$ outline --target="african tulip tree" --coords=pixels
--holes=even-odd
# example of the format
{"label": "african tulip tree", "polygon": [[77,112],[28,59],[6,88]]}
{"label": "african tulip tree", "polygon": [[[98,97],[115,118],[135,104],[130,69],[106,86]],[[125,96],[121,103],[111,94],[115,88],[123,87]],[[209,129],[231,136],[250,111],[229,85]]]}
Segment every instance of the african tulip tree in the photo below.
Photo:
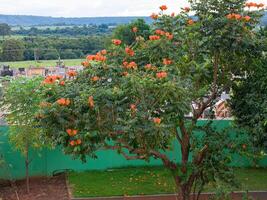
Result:
{"label": "african tulip tree", "polygon": [[[141,159],[149,161],[151,157],[162,160],[163,164],[173,172],[176,185],[183,200],[187,200],[193,187],[204,184],[213,179],[222,178],[227,181],[226,177],[219,177],[229,169],[225,164],[229,161],[224,152],[232,141],[225,134],[216,132],[211,126],[202,127],[198,126],[197,122],[207,108],[213,107],[217,99],[224,90],[231,87],[234,75],[243,75],[246,69],[257,55],[249,50],[254,47],[255,27],[258,21],[259,10],[245,8],[245,1],[241,0],[228,1],[207,0],[191,1],[191,8],[184,8],[180,14],[165,15],[167,6],[160,6],[160,13],[151,15],[155,21],[152,32],[148,40],[139,36],[135,29],[136,41],[128,47],[123,41],[116,39],[111,40],[113,44],[110,49],[101,51],[95,55],[89,55],[84,63],[84,70],[77,74],[70,73],[71,77],[62,84],[58,81],[46,79],[47,87],[47,101],[41,112],[42,117],[41,121],[48,135],[58,144],[64,146],[65,152],[85,159],[86,154],[95,157],[95,151],[103,148],[116,150],[128,159]],[[180,143],[180,150],[176,153],[177,157],[173,160],[166,156],[166,151],[170,150],[173,139]],[[195,131],[201,129],[201,139],[195,135]],[[190,11],[197,16],[190,18]],[[192,111],[192,118],[185,118]]]}

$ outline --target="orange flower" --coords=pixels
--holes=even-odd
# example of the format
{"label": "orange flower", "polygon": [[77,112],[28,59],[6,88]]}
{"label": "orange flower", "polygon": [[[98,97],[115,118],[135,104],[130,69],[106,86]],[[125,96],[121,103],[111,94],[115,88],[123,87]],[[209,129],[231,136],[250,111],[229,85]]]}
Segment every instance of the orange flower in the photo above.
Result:
{"label": "orange flower", "polygon": [[51,84],[55,83],[56,80],[59,80],[63,78],[62,76],[54,75],[50,76],[47,76],[44,81],[44,84]]}
{"label": "orange flower", "polygon": [[251,18],[250,16],[247,16],[243,17],[244,20],[248,22],[249,20],[250,22]]}
{"label": "orange flower", "polygon": [[112,42],[114,45],[119,46],[122,42],[122,41],[117,39],[113,39]]}
{"label": "orange flower", "polygon": [[156,124],[160,124],[161,123],[161,119],[159,118],[153,118],[153,122]]}
{"label": "orange flower", "polygon": [[156,73],[156,77],[160,79],[166,78],[168,74],[166,73],[168,72],[163,72],[165,71]]}
{"label": "orange flower", "polygon": [[235,14],[235,19],[238,20],[242,19],[242,16],[239,14]]}
{"label": "orange flower", "polygon": [[259,4],[257,4],[257,8],[260,8],[265,6],[265,4],[261,3]]}
{"label": "orange flower", "polygon": [[158,29],[154,32],[158,35],[165,35],[165,32],[162,30]]}
{"label": "orange flower", "polygon": [[81,139],[77,139],[76,141],[77,145],[80,145],[82,143]]}
{"label": "orange flower", "polygon": [[149,39],[152,40],[159,40],[160,38],[160,36],[156,35],[153,35],[149,36]]}
{"label": "orange flower", "polygon": [[95,82],[99,80],[100,78],[98,76],[94,76],[93,78],[92,76],[92,81]]}
{"label": "orange flower", "polygon": [[172,60],[164,58],[163,61],[163,63],[164,65],[168,65],[172,64]]}
{"label": "orange flower", "polygon": [[239,14],[232,13],[225,16],[227,17],[225,18],[229,19],[233,19],[238,20],[242,19],[242,16]]}
{"label": "orange flower", "polygon": [[67,72],[67,73],[69,77],[73,77],[77,76],[77,72],[75,70],[71,70]]}
{"label": "orange flower", "polygon": [[243,149],[246,149],[247,147],[246,143],[245,145],[244,143],[242,146]]}
{"label": "orange flower", "polygon": [[91,66],[90,65],[90,63],[86,61],[84,61],[83,63],[82,61],[82,66],[87,67]]}
{"label": "orange flower", "polygon": [[135,104],[131,104],[130,107],[130,108],[134,113],[137,109]]}
{"label": "orange flower", "polygon": [[150,17],[155,20],[157,20],[158,19],[158,15],[154,13],[152,13],[152,15]]}
{"label": "orange flower", "polygon": [[191,19],[187,21],[188,26],[189,25],[193,25],[195,23],[194,20]]}
{"label": "orange flower", "polygon": [[134,56],[135,54],[135,52],[130,48],[128,46],[125,50],[126,54],[128,54],[130,56]]}
{"label": "orange flower", "polygon": [[59,85],[64,86],[65,86],[65,81],[61,81],[59,84]]}
{"label": "orange flower", "polygon": [[107,53],[107,51],[108,50],[105,49],[101,50],[101,54],[104,55],[108,54]]}
{"label": "orange flower", "polygon": [[122,72],[122,76],[128,76],[128,72]]}
{"label": "orange flower", "polygon": [[163,11],[168,9],[169,8],[165,5],[161,5],[163,6],[160,6],[160,10],[162,10]]}
{"label": "orange flower", "polygon": [[101,54],[101,52],[99,52],[95,55],[89,55],[87,56],[87,60],[92,61],[98,61],[102,62],[106,61],[106,57]]}
{"label": "orange flower", "polygon": [[152,69],[152,65],[151,64],[147,64],[145,67],[145,69],[149,70]]}
{"label": "orange flower", "polygon": [[226,15],[226,18],[229,19],[233,19],[234,15],[233,17],[233,14],[230,14]]}
{"label": "orange flower", "polygon": [[174,36],[172,35],[174,34],[171,34],[168,32],[164,35],[168,38],[166,39],[172,40]]}
{"label": "orange flower", "polygon": [[76,136],[78,132],[78,130],[73,129],[75,130],[71,129],[67,129],[66,131],[70,137]]}
{"label": "orange flower", "polygon": [[68,106],[70,104],[70,100],[69,99],[61,98],[57,100],[57,103],[61,106]]}
{"label": "orange flower", "polygon": [[124,61],[123,64],[124,67],[127,67],[129,63],[126,61]]}
{"label": "orange flower", "polygon": [[129,68],[132,69],[137,69],[137,64],[136,63],[132,61],[132,62],[129,63],[127,67],[129,70]]}
{"label": "orange flower", "polygon": [[88,102],[89,106],[91,109],[94,108],[94,101],[93,96],[91,96],[88,98]]}
{"label": "orange flower", "polygon": [[182,9],[186,12],[190,12],[190,7],[185,7]]}
{"label": "orange flower", "polygon": [[133,27],[132,30],[135,34],[136,33],[138,32],[138,28],[137,27]]}
{"label": "orange flower", "polygon": [[76,141],[72,140],[71,142],[70,140],[70,145],[73,146],[77,145],[76,144]]}

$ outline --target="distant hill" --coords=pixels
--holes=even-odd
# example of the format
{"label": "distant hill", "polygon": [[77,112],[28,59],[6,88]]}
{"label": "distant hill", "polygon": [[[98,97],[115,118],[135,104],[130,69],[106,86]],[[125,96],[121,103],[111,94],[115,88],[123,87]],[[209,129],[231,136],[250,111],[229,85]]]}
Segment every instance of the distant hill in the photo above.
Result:
{"label": "distant hill", "polygon": [[52,17],[34,16],[18,15],[0,15],[0,23],[6,23],[12,26],[25,26],[46,25],[75,25],[96,24],[94,25],[107,24],[113,25],[120,24],[126,24],[136,19],[141,18],[145,19],[146,22],[150,23],[153,21],[148,17],[92,17],[74,18]]}
{"label": "distant hill", "polygon": [[[20,15],[0,15],[0,23],[6,23],[12,26],[33,26],[40,25],[38,26],[51,25],[75,25],[96,24],[94,25],[107,24],[113,25],[122,24],[126,24],[138,18],[143,18],[147,23],[151,23],[153,21],[148,17],[96,17],[89,17],[75,18],[53,17],[34,16]],[[262,25],[267,25],[267,12],[265,12],[265,14],[262,19]]]}

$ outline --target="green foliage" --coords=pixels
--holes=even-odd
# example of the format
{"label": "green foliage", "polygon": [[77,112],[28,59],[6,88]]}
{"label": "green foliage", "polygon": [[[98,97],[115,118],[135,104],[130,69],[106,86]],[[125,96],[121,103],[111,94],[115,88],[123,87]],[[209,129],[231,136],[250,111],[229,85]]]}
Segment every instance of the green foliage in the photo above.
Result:
{"label": "green foliage", "polygon": [[1,60],[4,61],[18,61],[23,60],[23,56],[25,48],[24,43],[22,41],[13,39],[8,39],[3,42],[2,47]]}
{"label": "green foliage", "polygon": [[258,152],[264,150],[267,152],[267,97],[267,75],[266,77],[267,69],[267,61],[266,56],[263,56],[261,60],[255,64],[252,72],[248,73],[246,77],[241,78],[233,88],[233,94],[231,100],[231,105],[236,122],[238,126],[244,129],[249,133],[252,138],[253,145]]}
{"label": "green foliage", "polygon": [[41,82],[43,78],[37,77],[29,79],[30,78],[20,78],[11,80],[7,88],[4,92],[2,107],[7,110],[6,119],[10,127],[10,141],[18,151],[19,150],[25,157],[29,147],[35,148],[39,148],[47,142],[43,139],[45,138],[40,139],[40,129],[36,120],[36,116],[42,97],[40,87]]}

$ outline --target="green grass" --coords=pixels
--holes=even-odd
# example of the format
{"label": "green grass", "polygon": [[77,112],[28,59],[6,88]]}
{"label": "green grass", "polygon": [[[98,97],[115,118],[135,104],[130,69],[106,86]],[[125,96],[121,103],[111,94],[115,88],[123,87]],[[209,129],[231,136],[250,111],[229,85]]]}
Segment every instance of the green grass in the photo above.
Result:
{"label": "green grass", "polygon": [[[93,171],[77,173],[73,172],[69,173],[68,178],[69,182],[71,186],[74,197],[105,197],[110,196],[141,195],[175,193],[174,182],[171,175],[169,171],[163,168],[157,167],[152,168],[132,168],[118,169],[110,171]],[[243,191],[250,190],[267,190],[267,169],[236,169],[235,172],[237,179],[241,184],[241,188],[237,189],[238,191],[243,190]],[[209,187],[208,191],[213,191],[213,189]]]}
{"label": "green grass", "polygon": [[[0,66],[3,65],[8,65],[12,68],[20,68],[18,67],[29,68],[30,66],[37,67],[43,67],[56,66],[56,62],[59,60],[41,60],[37,62],[35,61],[25,61],[7,62],[0,62]],[[82,64],[80,63],[84,60],[82,59],[65,59],[67,60],[63,60],[66,66],[77,66]]]}

